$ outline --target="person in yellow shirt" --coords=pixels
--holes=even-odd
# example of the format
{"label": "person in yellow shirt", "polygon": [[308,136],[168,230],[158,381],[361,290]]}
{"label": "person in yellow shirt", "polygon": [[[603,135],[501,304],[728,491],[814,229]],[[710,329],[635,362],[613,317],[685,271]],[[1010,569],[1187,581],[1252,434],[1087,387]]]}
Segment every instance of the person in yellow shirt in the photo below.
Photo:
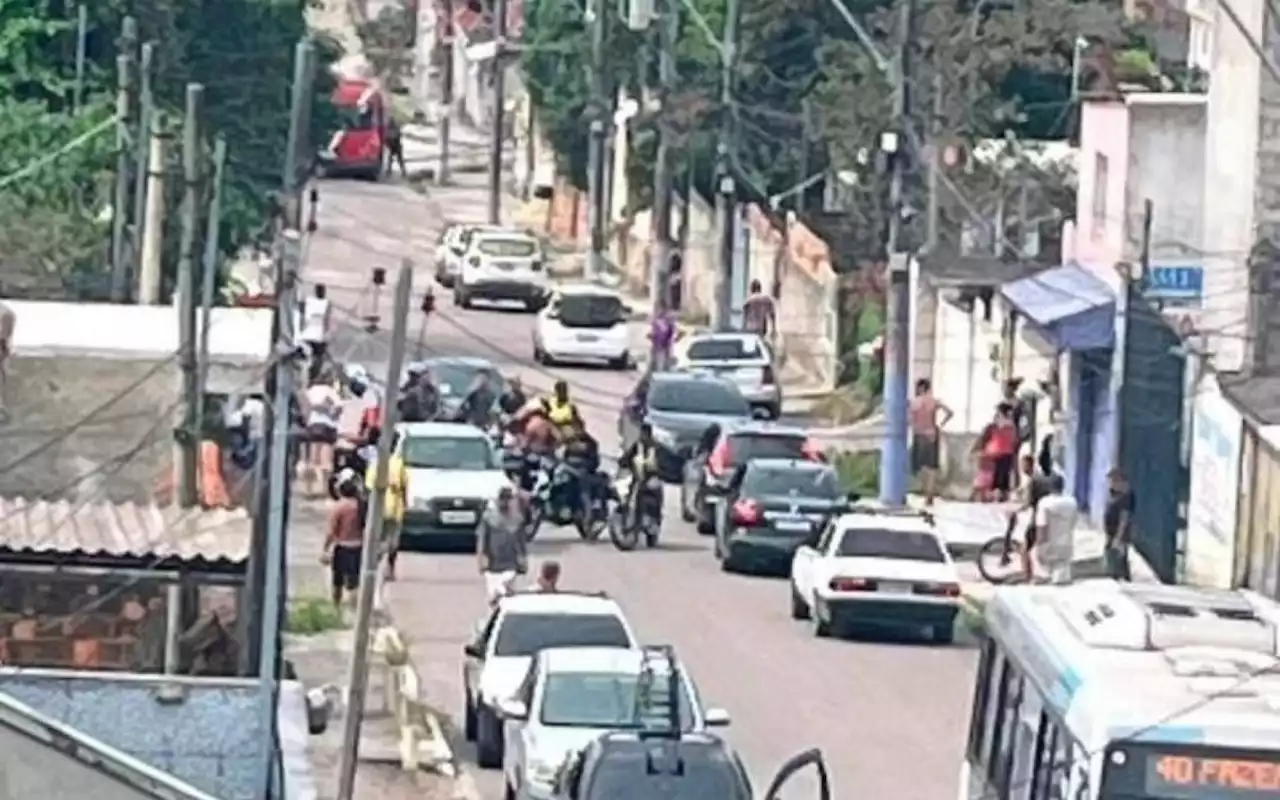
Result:
{"label": "person in yellow shirt", "polygon": [[[396,453],[399,438],[398,434],[393,436],[387,475],[387,486],[384,504],[383,531],[383,540],[386,554],[386,580],[395,581],[397,560],[401,537],[406,501],[405,496],[407,477],[403,458]],[[375,457],[370,460],[366,469],[366,489],[371,497],[375,487],[377,466]],[[378,441],[375,435],[374,442]]]}

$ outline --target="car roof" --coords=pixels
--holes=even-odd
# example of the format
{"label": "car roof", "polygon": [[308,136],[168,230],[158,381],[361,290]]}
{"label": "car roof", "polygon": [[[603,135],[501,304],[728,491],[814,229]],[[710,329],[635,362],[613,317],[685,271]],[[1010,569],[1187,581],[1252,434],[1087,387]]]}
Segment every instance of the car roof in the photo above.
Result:
{"label": "car roof", "polygon": [[617,298],[620,302],[623,296],[615,290],[595,284],[585,282],[566,284],[556,287],[556,293],[565,296],[603,296]]}
{"label": "car roof", "polygon": [[686,336],[685,341],[690,344],[697,341],[714,340],[722,340],[739,341],[744,343],[765,344],[763,337],[755,333],[737,332],[695,331]]}
{"label": "car roof", "polygon": [[745,434],[762,436],[797,437],[808,438],[808,431],[802,427],[770,421],[747,419],[730,423],[722,429],[723,435],[728,436],[738,434]]}
{"label": "car roof", "polygon": [[833,471],[834,467],[829,464],[802,458],[759,458],[750,460],[744,465],[747,470],[765,469],[770,470],[791,470],[805,472],[826,472]]}
{"label": "car roof", "polygon": [[639,674],[645,663],[644,651],[634,648],[610,647],[565,647],[540,650],[539,656],[545,669],[550,672],[565,671],[576,672],[583,671],[628,674]]}
{"label": "car roof", "polygon": [[615,601],[605,595],[571,592],[520,592],[503,598],[499,601],[501,609],[507,612],[557,614],[593,614],[615,616],[621,616],[621,609]]}
{"label": "car roof", "polygon": [[434,438],[441,437],[479,439],[487,439],[486,434],[474,426],[466,423],[454,422],[427,421],[428,422],[400,423],[397,427],[397,431],[406,438]]}
{"label": "car roof", "polygon": [[653,374],[651,378],[651,384],[656,385],[666,383],[713,383],[737,387],[731,381],[706,371],[693,369],[695,370],[681,370],[662,372]]}
{"label": "car roof", "polygon": [[428,368],[438,365],[461,366],[469,366],[487,369],[497,369],[491,360],[473,356],[437,356],[425,359],[418,363]]}
{"label": "car roof", "polygon": [[928,515],[906,510],[900,512],[887,509],[878,511],[868,504],[864,509],[856,509],[842,514],[836,518],[835,523],[838,529],[842,532],[849,530],[871,528],[893,532],[938,534]]}
{"label": "car roof", "polygon": [[539,241],[536,235],[527,230],[508,227],[493,227],[487,226],[484,228],[477,229],[473,231],[474,236],[478,238],[516,238],[532,240],[536,242]]}

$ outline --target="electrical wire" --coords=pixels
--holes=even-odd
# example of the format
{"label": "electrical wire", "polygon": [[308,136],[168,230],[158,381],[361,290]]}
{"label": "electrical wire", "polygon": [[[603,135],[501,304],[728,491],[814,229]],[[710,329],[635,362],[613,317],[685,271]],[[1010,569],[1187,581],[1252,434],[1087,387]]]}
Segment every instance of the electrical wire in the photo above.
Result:
{"label": "electrical wire", "polygon": [[59,147],[32,161],[15,171],[0,178],[0,192],[13,184],[25,179],[69,153],[84,146],[109,129],[113,129],[117,124],[117,117],[112,116]]}

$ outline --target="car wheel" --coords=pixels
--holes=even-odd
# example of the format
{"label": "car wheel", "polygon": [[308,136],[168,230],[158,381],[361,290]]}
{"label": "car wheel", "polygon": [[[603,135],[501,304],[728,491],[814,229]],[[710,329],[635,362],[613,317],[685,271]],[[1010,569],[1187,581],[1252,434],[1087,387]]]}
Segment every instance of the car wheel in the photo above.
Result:
{"label": "car wheel", "polygon": [[523,304],[524,310],[528,313],[537,313],[540,309],[541,305],[539,301],[535,300],[526,300]]}
{"label": "car wheel", "polygon": [[477,729],[476,744],[477,762],[480,767],[492,769],[501,767],[503,759],[503,750],[502,729],[500,721],[493,712],[482,707],[477,710]]}
{"label": "car wheel", "polygon": [[791,597],[791,617],[795,620],[805,620],[810,618],[810,609],[803,599],[792,584],[790,591]]}
{"label": "car wheel", "polygon": [[457,303],[462,309],[471,309],[473,305],[472,299],[469,293],[464,288],[460,287],[456,293]]}
{"label": "car wheel", "polygon": [[460,285],[455,285],[453,291],[452,297],[453,305],[460,307],[462,306],[462,293]]}
{"label": "car wheel", "polygon": [[608,364],[609,368],[620,371],[627,371],[630,367],[630,359],[629,355],[625,354],[617,358],[608,360]]}
{"label": "car wheel", "polygon": [[932,626],[929,632],[931,641],[936,644],[943,645],[949,645],[954,642],[955,632],[955,627],[953,623],[948,625],[938,625]]}
{"label": "car wheel", "polygon": [[781,402],[769,404],[763,407],[768,420],[776,420],[780,418],[782,414]]}
{"label": "car wheel", "polygon": [[477,726],[476,713],[474,705],[468,692],[464,701],[464,737],[466,741],[471,742],[475,741],[477,733]]}
{"label": "car wheel", "polygon": [[810,606],[810,610],[814,633],[815,637],[822,638],[827,638],[831,636],[832,630],[832,622],[823,620],[818,604],[815,597],[815,601]]}
{"label": "car wheel", "polygon": [[702,535],[713,535],[715,532],[715,522],[709,515],[707,506],[704,502],[700,507],[695,506],[696,526],[696,531]]}

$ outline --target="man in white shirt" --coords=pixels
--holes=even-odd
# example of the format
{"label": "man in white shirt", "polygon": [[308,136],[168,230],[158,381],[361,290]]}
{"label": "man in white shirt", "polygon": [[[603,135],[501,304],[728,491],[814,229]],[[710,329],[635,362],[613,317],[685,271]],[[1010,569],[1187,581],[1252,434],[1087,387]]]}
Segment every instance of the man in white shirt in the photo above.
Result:
{"label": "man in white shirt", "polygon": [[327,286],[321,282],[314,285],[314,296],[303,301],[300,311],[300,328],[299,337],[309,350],[311,359],[309,370],[309,381],[313,383],[324,365],[327,354],[327,344],[330,328],[330,303],[327,297]]}
{"label": "man in white shirt", "polygon": [[1066,585],[1072,581],[1072,564],[1074,553],[1075,530],[1079,515],[1079,509],[1074,498],[1064,493],[1065,481],[1062,475],[1056,473],[1048,478],[1049,494],[1038,502],[1035,514],[1036,548],[1041,566],[1048,574],[1049,583]]}

